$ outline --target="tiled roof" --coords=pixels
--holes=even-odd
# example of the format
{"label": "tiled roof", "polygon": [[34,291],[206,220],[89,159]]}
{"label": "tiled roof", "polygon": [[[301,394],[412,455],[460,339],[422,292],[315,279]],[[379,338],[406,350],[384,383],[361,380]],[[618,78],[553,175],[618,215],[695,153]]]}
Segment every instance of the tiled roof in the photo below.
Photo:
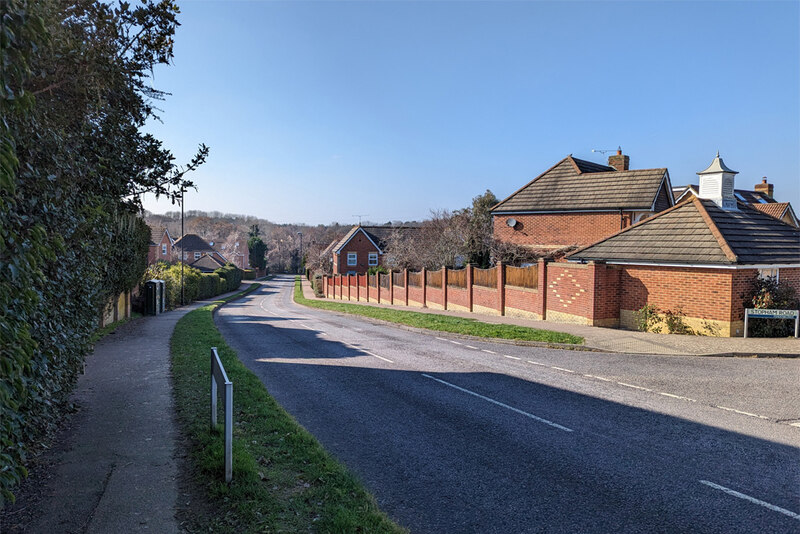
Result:
{"label": "tiled roof", "polygon": [[173,242],[173,247],[178,248],[182,245],[185,251],[216,251],[213,247],[196,234],[187,234]]}
{"label": "tiled roof", "polygon": [[783,202],[781,203],[775,202],[763,204],[761,203],[754,203],[750,204],[751,207],[768,215],[778,219],[782,218],[786,212],[790,205],[788,202]]}
{"label": "tiled roof", "polygon": [[165,227],[150,226],[150,244],[153,245],[160,243],[166,229]]}
{"label": "tiled roof", "polygon": [[800,230],[741,203],[738,211],[724,211],[711,201],[693,198],[601,241],[583,248],[568,256],[570,260],[618,261],[644,263],[742,265],[767,264],[800,264]]}
{"label": "tiled roof", "polygon": [[356,225],[340,240],[336,243],[332,250],[337,253],[359,230],[363,230],[372,241],[377,245],[381,252],[386,246],[390,237],[397,231],[406,232],[419,230],[419,227],[413,226],[393,226],[389,225],[381,226],[366,226]]}
{"label": "tiled roof", "polygon": [[202,272],[212,272],[221,267],[224,267],[225,263],[215,255],[204,254],[198,259],[188,265],[198,269]]}
{"label": "tiled roof", "polygon": [[637,209],[650,210],[667,172],[666,168],[639,170],[617,171],[612,168],[569,156],[493,207],[493,212],[550,211]]}

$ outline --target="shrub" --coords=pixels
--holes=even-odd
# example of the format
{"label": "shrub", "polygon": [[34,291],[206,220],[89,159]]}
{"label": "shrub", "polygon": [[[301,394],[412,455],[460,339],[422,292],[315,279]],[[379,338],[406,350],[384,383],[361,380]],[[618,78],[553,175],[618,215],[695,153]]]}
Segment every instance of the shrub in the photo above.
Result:
{"label": "shrub", "polygon": [[[800,302],[796,291],[793,287],[772,277],[762,278],[755,276],[751,282],[747,291],[743,295],[743,308],[776,309],[786,309],[795,310],[800,308]],[[754,337],[785,337],[794,335],[794,320],[789,320],[752,318],[748,320],[749,326],[748,335]]]}
{"label": "shrub", "polygon": [[644,332],[651,332],[660,333],[662,327],[658,324],[662,321],[659,316],[659,309],[653,304],[647,304],[637,311],[635,316],[637,329]]}

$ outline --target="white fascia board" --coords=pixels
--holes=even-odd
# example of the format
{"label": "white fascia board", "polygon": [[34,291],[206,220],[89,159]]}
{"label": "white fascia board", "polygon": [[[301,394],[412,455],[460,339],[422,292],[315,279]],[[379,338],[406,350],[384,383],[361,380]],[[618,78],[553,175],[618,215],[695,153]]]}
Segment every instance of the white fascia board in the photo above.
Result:
{"label": "white fascia board", "polygon": [[373,245],[377,250],[379,254],[383,253],[381,249],[370,237],[363,229],[359,227],[357,231],[353,233],[353,235],[339,247],[335,253],[338,255],[343,248],[360,232],[364,234],[364,235]]}
{"label": "white fascia board", "polygon": [[[770,269],[793,268],[800,268],[800,263],[790,264],[749,264],[739,265],[717,264],[691,264],[669,263],[653,263],[629,261],[625,261],[604,260],[601,262],[611,265],[626,265],[641,266],[664,267],[704,268],[711,269],[743,270],[754,269]],[[567,259],[571,263],[587,263],[594,260],[587,260]]]}

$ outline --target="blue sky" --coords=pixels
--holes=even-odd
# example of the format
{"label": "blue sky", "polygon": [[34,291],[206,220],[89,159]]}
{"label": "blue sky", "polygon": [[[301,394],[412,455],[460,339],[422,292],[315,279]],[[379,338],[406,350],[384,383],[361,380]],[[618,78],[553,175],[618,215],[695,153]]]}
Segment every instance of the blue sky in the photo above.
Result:
{"label": "blue sky", "polygon": [[[673,185],[693,183],[719,150],[726,164],[738,172],[736,188],[749,189],[765,175],[774,184],[776,199],[800,205],[800,2],[491,2],[419,1],[237,2],[183,1],[173,65],[154,71],[154,86],[173,94],[159,105],[163,122],[147,125],[184,162],[202,141],[211,147],[209,162],[193,175],[199,191],[186,194],[186,208],[253,215],[277,222],[351,224],[358,213],[373,221],[424,219],[432,209],[459,209],[487,189],[504,198],[568,154],[602,163],[608,157],[591,150],[621,148],[631,159],[631,168],[668,167]],[[176,209],[170,203],[147,198],[144,206],[157,214]]]}

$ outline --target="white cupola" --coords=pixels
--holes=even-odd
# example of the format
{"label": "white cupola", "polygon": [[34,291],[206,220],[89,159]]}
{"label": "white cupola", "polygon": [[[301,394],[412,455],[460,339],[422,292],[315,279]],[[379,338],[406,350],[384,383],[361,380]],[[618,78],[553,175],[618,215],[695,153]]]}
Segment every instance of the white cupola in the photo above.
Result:
{"label": "white cupola", "polygon": [[736,197],[734,195],[734,177],[738,172],[732,170],[725,165],[718,152],[716,156],[707,169],[697,173],[699,176],[699,189],[698,198],[711,200],[723,209],[731,211],[738,210]]}

